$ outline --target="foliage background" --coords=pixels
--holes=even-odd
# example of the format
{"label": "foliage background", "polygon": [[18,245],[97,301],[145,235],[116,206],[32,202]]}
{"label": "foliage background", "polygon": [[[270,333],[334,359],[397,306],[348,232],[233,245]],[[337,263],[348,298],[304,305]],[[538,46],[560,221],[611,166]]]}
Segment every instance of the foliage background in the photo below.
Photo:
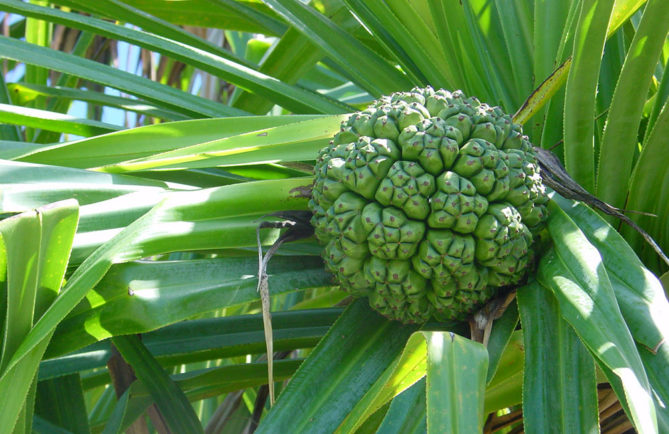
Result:
{"label": "foliage background", "polygon": [[[89,432],[131,430],[234,432],[288,428],[306,431],[445,431],[517,430],[521,421],[529,432],[637,429],[640,433],[669,430],[666,338],[669,307],[657,278],[668,269],[635,232],[613,220],[606,222],[583,206],[556,199],[549,228],[554,247],[546,250],[535,281],[519,291],[518,300],[495,325],[487,349],[444,331],[469,336],[465,324],[428,324],[419,331],[378,318],[360,301],[343,309],[344,293],[333,286],[318,257],[321,249],[313,239],[284,245],[270,266],[276,381],[286,380],[303,364],[271,411],[267,403],[265,346],[257,292],[256,225],[270,212],[305,209],[314,155],[338,129],[341,119],[381,95],[425,85],[461,90],[515,114],[536,146],[552,149],[581,186],[614,206],[655,215],[629,215],[669,251],[669,158],[668,57],[669,3],[662,0],[493,1],[405,0],[246,1],[216,0],[161,1],[0,0],[4,24],[0,44],[3,72],[0,82],[0,214],[10,218],[0,221],[2,346],[0,362],[0,431]],[[278,237],[279,230],[263,229],[261,242],[268,247]],[[123,110],[123,121],[107,115],[109,107]],[[129,44],[128,61],[120,60],[121,42]],[[470,371],[446,375],[462,366],[476,367]]]}

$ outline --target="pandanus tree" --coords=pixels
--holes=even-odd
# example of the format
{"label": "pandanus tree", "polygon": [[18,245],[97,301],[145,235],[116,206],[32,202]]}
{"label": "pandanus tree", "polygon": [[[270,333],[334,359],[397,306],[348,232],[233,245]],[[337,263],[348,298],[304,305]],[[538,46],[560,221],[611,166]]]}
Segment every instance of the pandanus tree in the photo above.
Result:
{"label": "pandanus tree", "polygon": [[97,0],[0,0],[4,28],[0,41],[0,319],[0,432],[9,432],[501,432],[669,432],[669,305],[660,280],[668,280],[665,252],[669,249],[669,73],[669,2],[662,0],[569,0],[565,1],[427,0],[243,0]]}

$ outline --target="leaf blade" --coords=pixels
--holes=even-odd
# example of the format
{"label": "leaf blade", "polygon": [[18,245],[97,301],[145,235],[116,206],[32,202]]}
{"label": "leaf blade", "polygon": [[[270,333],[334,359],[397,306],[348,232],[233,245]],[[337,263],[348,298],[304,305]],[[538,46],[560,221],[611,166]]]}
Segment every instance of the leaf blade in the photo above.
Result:
{"label": "leaf blade", "polygon": [[[279,397],[276,404],[263,420],[258,429],[260,433],[281,431],[285,427],[292,431],[308,430],[312,432],[326,432],[339,425],[349,411],[365,392],[383,372],[387,366],[400,352],[414,328],[390,321],[373,312],[367,305],[367,301],[360,299],[350,305],[305,362]],[[337,381],[323,382],[321,379],[322,372],[327,372]]]}
{"label": "leaf blade", "polygon": [[202,433],[203,429],[195,412],[182,390],[169,376],[142,343],[137,336],[116,336],[112,341],[124,358],[132,367],[138,379],[148,390],[161,412],[162,416],[173,432],[194,433]]}
{"label": "leaf blade", "polygon": [[86,59],[66,53],[53,50],[3,36],[0,36],[0,49],[3,53],[3,57],[28,64],[35,64],[115,88],[145,99],[158,105],[192,117],[210,117],[241,114],[239,110],[195,96],[168,86]]}
{"label": "leaf blade", "polygon": [[[662,50],[669,27],[669,3],[650,0],[647,4],[626,56],[615,90],[608,114],[600,149],[599,164],[597,175],[597,197],[615,207],[624,207],[627,195],[629,178],[632,172],[634,152],[638,139],[638,132],[643,110],[656,65],[661,56]],[[646,193],[652,195],[651,191]]]}
{"label": "leaf blade", "polygon": [[550,203],[549,231],[555,242],[555,249],[548,252],[541,260],[538,273],[538,282],[551,289],[558,301],[562,315],[571,325],[584,343],[597,359],[606,365],[621,378],[625,391],[635,426],[641,431],[655,432],[657,428],[655,409],[649,384],[640,358],[632,337],[624,322],[600,256],[574,223],[564,213],[557,205]]}
{"label": "leaf blade", "polygon": [[595,367],[592,357],[565,320],[561,318],[557,301],[549,290],[534,282],[518,290],[518,298],[525,345],[525,367],[523,391],[523,424],[531,432],[558,432],[591,433],[597,432],[599,428],[595,374]]}
{"label": "leaf blade", "polygon": [[488,353],[483,345],[452,333],[433,332],[425,334],[428,358],[426,391],[427,395],[427,433],[460,432],[482,432],[484,416],[484,394],[488,361]]}

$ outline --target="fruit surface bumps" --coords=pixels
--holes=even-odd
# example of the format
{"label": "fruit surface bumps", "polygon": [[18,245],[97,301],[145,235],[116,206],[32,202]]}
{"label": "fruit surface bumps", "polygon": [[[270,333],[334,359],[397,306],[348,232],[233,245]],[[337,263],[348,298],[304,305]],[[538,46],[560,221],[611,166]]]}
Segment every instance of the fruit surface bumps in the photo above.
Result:
{"label": "fruit surface bumps", "polygon": [[516,284],[525,276],[532,259],[533,234],[540,229],[545,219],[547,198],[532,147],[522,130],[499,108],[486,105],[457,91],[434,90],[428,87],[382,97],[365,110],[351,115],[327,147],[320,151],[315,167],[315,178],[310,206],[317,238],[325,245],[323,256],[326,264],[343,289],[357,296],[368,296],[372,307],[387,317],[407,323],[422,323],[433,317],[438,320],[463,320],[497,293],[500,288]]}

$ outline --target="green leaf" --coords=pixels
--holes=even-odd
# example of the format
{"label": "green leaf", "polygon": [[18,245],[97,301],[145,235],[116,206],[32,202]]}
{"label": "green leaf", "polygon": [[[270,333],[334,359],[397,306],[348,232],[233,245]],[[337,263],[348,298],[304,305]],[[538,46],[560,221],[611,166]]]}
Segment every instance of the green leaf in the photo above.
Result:
{"label": "green leaf", "polygon": [[[25,27],[25,36],[27,41],[36,44],[44,46],[49,46],[51,35],[51,30],[48,22],[32,19],[27,19]],[[27,67],[26,74],[26,80],[30,83],[46,83],[48,76],[48,70],[32,70]],[[43,0],[30,0],[31,3],[43,6],[48,6],[48,2]]]}
{"label": "green leaf", "polygon": [[[324,56],[324,52],[294,28],[290,27],[281,37],[282,38],[268,49],[259,66],[258,71],[281,80],[286,83],[294,84]],[[273,102],[260,95],[242,91],[233,102],[233,106],[254,114],[266,114],[273,106]]]}
{"label": "green leaf", "polygon": [[[628,416],[630,413],[630,409],[627,400],[623,384],[620,378],[608,368],[600,362],[598,366],[618,398],[623,409]],[[657,403],[656,410],[660,409],[657,411],[658,425],[658,432],[663,433],[669,429],[669,413],[666,408],[664,402],[658,399],[658,395],[654,395],[655,402]],[[666,363],[663,368],[666,369]]]}
{"label": "green leaf", "polygon": [[[541,109],[562,86],[566,80],[569,67],[563,63],[566,54],[561,49],[561,41],[567,38],[567,35],[573,35],[570,17],[575,15],[578,2],[571,1],[567,2],[547,2],[535,3],[533,30],[532,34],[533,60],[532,70],[534,90],[513,119],[523,124],[532,116],[537,115],[524,131],[538,144],[545,129],[556,123],[552,118],[550,124],[545,124],[547,111]],[[525,116],[518,116],[525,108]],[[562,133],[560,120],[560,134]],[[557,105],[557,100],[552,102]]]}
{"label": "green leaf", "polygon": [[49,111],[4,104],[0,104],[0,122],[60,132],[74,134],[87,137],[115,131],[122,129],[122,127],[84,118],[79,118],[69,115]]}
{"label": "green leaf", "polygon": [[[81,32],[70,54],[81,57],[85,57],[87,52],[92,46],[95,40],[95,35],[88,32]],[[58,100],[47,100],[46,108],[51,111],[62,113],[68,113],[71,106],[71,101],[62,99]],[[74,76],[67,74],[60,74],[57,81],[50,85],[54,85],[69,87],[76,87],[82,84],[80,79]],[[59,134],[57,133],[43,130],[33,139],[37,143],[50,143],[59,140]]]}
{"label": "green leaf", "polygon": [[[666,169],[669,165],[669,155],[666,151],[666,138],[669,134],[669,99],[664,105],[658,116],[653,128],[641,151],[632,174],[629,190],[627,209],[652,213],[654,216],[631,215],[630,217],[653,236],[665,252],[669,251],[669,233],[666,229],[666,223],[669,219],[669,189],[669,173]],[[623,227],[622,232],[637,252],[645,253],[644,259],[649,257],[657,260],[657,255],[653,252],[643,252],[650,250],[641,236],[631,228]],[[647,259],[645,263],[652,263]],[[669,78],[669,73],[664,75]]]}
{"label": "green leaf", "polygon": [[[267,383],[267,363],[246,363],[239,365],[231,365],[188,372],[171,376],[176,385],[185,392],[189,400],[194,401],[216,396],[233,391],[256,387]],[[147,387],[140,382],[136,382],[125,392],[130,396],[125,404],[122,397],[115,409],[111,418],[114,422],[114,426],[108,431],[106,427],[104,432],[123,432],[118,430],[125,429],[151,405],[153,401]],[[274,376],[276,381],[288,380],[303,361],[299,360],[278,360],[274,362]],[[99,426],[93,425],[91,429],[96,430]]]}
{"label": "green leaf", "polygon": [[[314,120],[313,125],[325,126],[328,131],[339,126],[339,116],[297,115],[295,116],[257,116],[190,120],[145,126],[97,137],[57,145],[18,158],[22,161],[80,168],[90,168],[116,164],[124,161],[152,156],[158,154],[198,145],[205,148],[209,142],[222,140],[228,138],[256,132],[258,142],[264,140],[262,135],[265,130],[304,121]],[[313,129],[311,137],[321,137],[321,132]],[[305,159],[315,159],[316,153]],[[285,148],[282,152],[288,152]],[[276,160],[281,159],[275,156]]]}
{"label": "green leaf", "polygon": [[128,364],[132,366],[134,373],[150,393],[170,430],[177,433],[202,433],[203,429],[195,412],[182,390],[169,376],[142,343],[137,336],[119,336],[112,339],[112,341]]}
{"label": "green leaf", "polygon": [[28,64],[35,64],[121,90],[154,103],[158,106],[194,117],[211,117],[231,115],[244,115],[239,110],[183,92],[169,86],[157,83],[145,78],[90,60],[31,44],[18,40],[0,36],[0,50],[5,58]]}
{"label": "green leaf", "polygon": [[[428,0],[431,18],[434,22],[434,30],[438,37],[442,51],[447,56],[449,67],[445,69],[443,73],[453,87],[462,89],[470,94],[475,95],[485,101],[496,101],[492,87],[490,65],[484,56],[471,56],[467,53],[483,51],[482,40],[479,27],[475,21],[469,3],[460,4],[454,1],[445,2],[438,0]],[[464,38],[459,35],[471,35]]]}
{"label": "green leaf", "polygon": [[268,5],[281,15],[308,38],[314,42],[322,49],[342,68],[348,72],[356,83],[373,95],[378,96],[400,90],[407,90],[411,85],[405,76],[383,58],[349,34],[326,17],[311,7],[298,2],[282,0],[267,0]]}
{"label": "green leaf", "polygon": [[[280,179],[308,176],[308,171],[289,168],[283,165],[272,163],[267,164],[231,166],[224,168],[209,168],[181,170],[177,169],[172,170],[140,171],[133,173],[133,176],[149,179],[161,180],[174,186],[178,185],[189,186],[195,188],[208,188],[257,180]],[[298,169],[305,168],[309,166],[302,166]]]}
{"label": "green leaf", "polygon": [[[311,178],[269,180],[266,184],[253,182],[227,186],[222,189],[209,189],[190,192],[173,192],[161,195],[148,192],[140,192],[116,198],[90,206],[96,209],[100,204],[105,212],[127,200],[137,200],[127,210],[132,211],[132,218],[137,218],[152,205],[161,202],[148,214],[144,215],[128,233],[127,245],[114,244],[118,262],[130,261],[168,252],[217,249],[231,249],[256,246],[256,230],[258,223],[270,212],[282,210],[307,210],[307,199],[305,193],[312,183]],[[90,232],[77,234],[73,256],[78,260],[89,255],[96,248],[121,232],[123,224],[121,228],[101,228],[89,227]],[[263,245],[271,244],[278,238],[279,230],[267,228],[260,232]],[[124,220],[132,220],[123,215],[112,215],[112,222],[118,224]],[[194,214],[180,215],[182,206]],[[100,224],[91,216],[91,225]],[[226,210],[217,210],[215,206],[225,206]],[[243,192],[247,192],[247,197],[237,196]]]}
{"label": "green leaf", "polygon": [[[140,8],[142,1],[125,2],[117,0],[103,0],[92,2],[85,0],[57,0],[55,3],[80,11],[132,24],[146,31],[210,52],[237,62],[246,62],[229,51],[186,30],[177,25],[167,22],[175,16],[165,15],[164,12],[174,8],[173,3],[169,2],[157,2],[150,0],[155,5],[159,5],[158,10],[150,15]],[[213,8],[210,1],[205,0],[193,1],[187,1],[187,7],[191,13],[197,10],[208,18],[217,15],[221,8]],[[242,16],[237,19],[243,20]],[[166,18],[167,20],[158,17]]]}
{"label": "green leaf", "polygon": [[[648,376],[655,393],[665,402],[669,402],[669,379],[665,374],[666,366],[669,366],[669,325],[666,320],[669,315],[669,303],[660,281],[646,269],[629,245],[602,217],[585,205],[557,197],[553,198],[579,227],[600,253],[610,279],[612,287],[626,323],[637,343]],[[655,407],[661,413],[662,405]]]}
{"label": "green leaf", "polygon": [[669,408],[667,408],[665,403],[669,400],[669,380],[666,375],[666,370],[669,365],[669,346],[666,342],[654,353],[645,348],[641,347],[639,351],[650,381],[653,387],[654,393],[653,397],[655,401],[659,427],[661,432],[666,432],[669,428]]}
{"label": "green leaf", "polygon": [[409,2],[365,2],[358,0],[346,0],[347,5],[365,24],[376,38],[383,46],[389,55],[394,57],[411,79],[414,85],[424,85],[429,83],[437,87],[449,87],[442,71],[448,67],[444,57],[433,49],[439,42],[436,36],[424,21],[428,17],[422,17],[417,13]]}
{"label": "green leaf", "polygon": [[344,116],[326,116],[300,121],[291,116],[292,123],[275,127],[260,129],[167,152],[103,167],[96,169],[105,172],[115,173],[162,168],[195,168],[254,163],[265,163],[310,160],[315,159],[320,149],[324,148],[339,129]]}
{"label": "green leaf", "polygon": [[25,154],[38,150],[46,146],[42,144],[22,141],[0,140],[0,159],[6,160],[10,160]]}
{"label": "green leaf", "polygon": [[32,381],[30,382],[27,395],[24,402],[17,421],[13,428],[14,432],[19,433],[23,432],[27,434],[32,432],[32,427],[31,429],[34,414],[36,387],[36,379],[33,377]]}
{"label": "green leaf", "polygon": [[517,330],[511,336],[499,360],[495,374],[488,384],[485,395],[485,414],[504,409],[522,403],[522,391],[524,368],[524,358],[525,348],[523,342],[523,335],[522,330]]}
{"label": "green leaf", "polygon": [[[360,299],[350,305],[306,360],[279,397],[276,404],[261,422],[257,432],[329,432],[341,423],[354,406],[385,370],[390,363],[398,356],[415,327],[404,326],[397,322],[389,321],[371,310],[366,300]],[[323,381],[323,373],[327,373],[328,381]]]}
{"label": "green leaf", "polygon": [[[202,361],[264,353],[265,347],[262,319],[260,314],[229,316],[184,321],[142,334],[142,342],[163,366],[172,366]],[[341,313],[343,309],[338,308],[280,311],[271,313],[274,333],[274,346],[276,351],[282,351],[314,347]],[[104,367],[111,354],[109,341],[97,342],[73,353],[72,349],[79,348],[81,344],[66,341],[57,331],[46,353],[47,359],[40,363],[39,379],[43,380],[73,373]]]}
{"label": "green leaf", "polygon": [[610,105],[613,98],[625,57],[626,48],[629,44],[624,29],[619,31],[606,41],[604,50],[598,86],[596,110],[597,115],[595,119],[595,129],[598,143],[601,145],[602,134],[606,126],[606,115],[609,114]]}
{"label": "green leaf", "polygon": [[548,228],[555,245],[541,260],[537,277],[540,284],[551,289],[557,299],[561,313],[594,356],[611,370],[621,379],[630,408],[632,421],[640,432],[656,432],[657,427],[652,394],[642,363],[632,337],[625,323],[615,298],[610,282],[600,255],[574,223],[557,205],[551,202]]}
{"label": "green leaf", "polygon": [[[33,329],[34,313],[40,315],[60,289],[67,264],[78,218],[78,207],[76,201],[71,200],[54,204],[0,221],[0,288],[6,297],[2,312],[3,332],[2,353],[0,363],[0,409],[0,426],[12,428],[17,421],[36,374],[39,362],[50,337],[50,332],[36,345],[27,351],[19,350]],[[11,362],[18,355],[24,360],[19,366]]]}
{"label": "green leaf", "polygon": [[135,192],[143,192],[155,194],[159,194],[168,188],[164,183],[125,175],[105,174],[64,167],[7,161],[0,161],[0,185],[2,192],[0,199],[0,212],[21,212],[51,203],[72,198],[76,199],[82,205],[98,202]]}
{"label": "green leaf", "polygon": [[[15,141],[21,141],[21,135],[18,126],[0,125],[0,141],[4,140]],[[0,74],[0,103],[5,104],[10,104],[11,100],[5,81],[4,74]],[[1,153],[0,157],[4,158]],[[4,149],[4,146],[1,147]]]}
{"label": "green leaf", "polygon": [[72,254],[70,261],[72,265],[79,265],[100,246],[109,241],[125,229],[130,224],[141,217],[168,195],[164,192],[155,190],[131,193],[103,201],[83,206],[81,211],[82,215],[77,233],[74,240]]}
{"label": "green leaf", "polygon": [[[566,43],[572,39],[571,24],[574,13],[578,10],[581,2],[571,2],[569,11],[564,22],[565,2],[545,2],[539,7],[535,6],[535,28],[543,30],[534,32],[535,77],[539,79],[546,77],[544,81],[535,89],[514,116],[514,121],[523,124],[538,112],[564,84],[571,67],[572,57],[564,58],[568,53],[564,51]],[[618,0],[614,4],[607,32],[607,38],[612,35],[648,0]],[[551,28],[564,28],[560,42],[556,40],[557,32]],[[553,111],[549,111],[548,119],[554,119]],[[553,129],[550,123],[546,123],[545,128]],[[552,146],[556,140],[546,142]],[[560,62],[562,63],[553,71],[554,66]],[[545,130],[543,135],[547,136]],[[564,19],[559,19],[560,15]],[[554,45],[559,42],[558,46]],[[546,143],[545,139],[542,143]]]}
{"label": "green leaf", "polygon": [[[214,248],[221,243],[221,239],[214,235],[220,232],[221,222],[215,220],[228,217],[230,234],[237,234],[240,225],[231,216],[257,216],[259,212],[266,213],[272,211],[306,209],[306,199],[302,193],[311,181],[289,179],[248,183],[190,192],[170,197],[130,225],[109,242],[94,252],[72,275],[58,297],[27,335],[8,363],[7,370],[27,366],[25,359],[37,354],[37,360],[29,360],[35,363],[35,371],[41,354],[55,328],[86,294],[104,275],[113,263],[126,262],[173,251]],[[246,222],[246,232],[250,239],[255,228],[250,217]],[[238,246],[238,240],[224,240]],[[192,237],[193,231],[199,235]]]}
{"label": "green leaf", "polygon": [[525,429],[529,432],[546,432],[593,433],[599,430],[597,399],[594,363],[592,357],[566,321],[561,318],[558,303],[549,290],[534,282],[518,290],[517,296],[521,317],[525,347],[525,366],[523,392],[523,420]]}
{"label": "green leaf", "polygon": [[[494,22],[499,22],[499,27],[491,25],[485,36],[494,43],[491,51],[500,58],[495,60],[500,64],[508,63],[507,68],[499,70],[511,71],[515,88],[508,86],[516,98],[526,95],[532,90],[533,78],[533,60],[534,56],[532,44],[532,30],[533,18],[531,5],[527,2],[507,2],[496,0],[494,12],[490,12]],[[563,2],[551,2],[563,5]],[[544,5],[535,5],[536,9]],[[548,31],[535,32],[538,33],[548,33]],[[503,34],[503,41],[498,37]],[[505,53],[513,53],[507,57]],[[555,34],[559,32],[551,32]]]}
{"label": "green leaf", "polygon": [[[396,396],[417,382],[427,374],[427,347],[425,343],[425,338],[421,332],[416,332],[408,341],[400,356],[390,364],[385,371],[369,389],[365,395],[361,398],[339,426],[336,432],[356,432],[368,419]],[[411,339],[416,334],[419,338]]]}
{"label": "green leaf", "polygon": [[208,0],[212,5],[216,5],[218,10],[222,12],[232,12],[238,14],[252,23],[257,25],[270,34],[279,35],[283,34],[286,30],[286,25],[279,20],[265,13],[263,13],[243,3],[232,0]]}
{"label": "green leaf", "polygon": [[[25,40],[30,43],[45,47],[50,46],[52,35],[52,27],[51,23],[37,19],[27,17],[25,29]],[[48,69],[42,68],[27,64],[24,76],[24,81],[31,84],[46,85],[49,73]],[[48,2],[44,0],[30,0],[29,3],[44,6],[48,6]],[[43,102],[38,102],[32,107],[38,109],[43,108]],[[32,139],[33,131],[29,131],[27,136]]]}
{"label": "green leaf", "polygon": [[393,434],[397,433],[416,434],[421,434],[427,432],[426,407],[426,381],[424,377],[423,379],[404,391],[394,398],[382,422],[377,431],[378,434]]}
{"label": "green leaf", "polygon": [[[190,400],[199,400],[236,390],[259,386],[267,383],[267,363],[246,363],[238,365],[231,365],[206,369],[175,375],[175,380],[181,389],[185,391]],[[304,362],[300,359],[293,359],[289,360],[278,360],[274,362],[275,372],[275,381],[283,381],[294,375],[296,369]],[[146,393],[139,387],[138,394]]]}
{"label": "green leaf", "polygon": [[669,325],[666,320],[669,316],[669,305],[660,282],[643,264],[632,249],[617,231],[612,227],[598,214],[584,204],[564,199],[556,195],[553,199],[574,222],[597,250],[601,256],[622,314],[635,340],[655,352],[669,336]]}
{"label": "green leaf", "polygon": [[[638,140],[638,131],[649,87],[669,29],[669,2],[659,0],[651,0],[647,3],[631,44],[627,52],[626,59],[621,72],[609,110],[603,138],[601,143],[597,182],[597,197],[615,207],[624,207],[627,196],[627,190]],[[653,195],[648,190],[646,194]]]}
{"label": "green leaf", "polygon": [[496,373],[499,364],[512,336],[518,322],[519,318],[517,303],[512,303],[506,310],[501,318],[494,321],[490,337],[488,341],[487,349],[489,354],[489,362],[486,383],[490,384]]}
{"label": "green leaf", "polygon": [[[659,114],[669,99],[669,75],[663,74],[661,80],[658,85],[656,94],[652,97],[654,101],[648,117],[648,123],[645,134],[644,142],[646,142],[654,126]],[[669,44],[665,42],[662,57],[663,59],[667,59],[669,54]]]}
{"label": "green leaf", "polygon": [[[514,82],[516,74],[509,57],[523,58],[522,50],[518,51],[509,51],[519,47],[508,48],[503,37],[505,32],[504,26],[497,12],[497,8],[487,0],[471,0],[463,5],[468,21],[468,31],[473,41],[483,63],[482,71],[485,71],[485,78],[488,82],[492,92],[491,101],[509,111],[516,107],[520,104],[520,98],[526,95],[531,88],[526,81],[522,86],[527,86],[527,90],[521,93]],[[505,5],[503,10],[506,15],[515,16],[508,19],[514,22],[513,33],[530,24],[529,16],[525,17],[526,22],[521,22],[521,17],[515,14],[515,8]]]}
{"label": "green leaf", "polygon": [[[50,354],[63,354],[111,336],[144,333],[206,312],[259,300],[257,289],[257,257],[242,258],[226,258],[180,261],[135,262],[113,266],[104,278],[87,295],[85,302],[74,312],[62,321],[52,340],[49,350]],[[331,277],[324,271],[321,259],[314,257],[291,257],[274,257],[269,269],[271,294],[278,295],[293,291],[330,285]],[[192,276],[199,276],[195,281]]]}
{"label": "green leaf", "polygon": [[4,320],[4,329],[0,362],[0,371],[5,369],[8,361],[32,326],[39,274],[39,255],[41,248],[41,230],[38,212],[33,212],[27,215],[19,215],[2,222],[0,244],[3,292],[6,292],[6,310]]}
{"label": "green leaf", "polygon": [[[291,383],[301,379],[298,386],[288,387],[260,427],[276,427],[296,412],[309,418],[302,424],[310,430],[320,430],[326,420],[338,424],[337,432],[353,432],[396,395],[418,381],[428,373],[428,410],[432,399],[434,405],[430,420],[438,433],[442,426],[479,427],[483,416],[483,392],[487,367],[487,353],[482,346],[450,333],[440,332],[416,332],[408,341],[402,355],[375,368],[369,347],[378,348],[377,340],[391,338],[394,343],[396,338],[387,335],[391,330],[381,331],[390,326],[400,327],[398,323],[389,323],[380,329],[378,324],[369,335],[359,340],[361,331],[356,332],[356,339],[346,339],[350,342],[341,342],[341,336],[348,336],[347,328],[354,323],[363,330],[360,321],[368,322],[377,315],[365,312],[370,309],[363,305],[367,301],[358,301],[342,317],[315,350]],[[340,379],[335,386],[327,386],[325,390],[316,379],[311,380],[323,368]],[[322,389],[326,396],[320,395],[317,403],[305,403],[300,393],[306,389]],[[478,392],[462,394],[460,380],[468,385],[479,384]],[[345,403],[346,409],[339,406],[324,407],[327,397]],[[371,382],[363,373],[380,368],[384,370]],[[457,413],[438,411],[445,406],[459,406]],[[365,364],[360,365],[359,355],[364,350],[366,355]],[[444,397],[444,390],[449,390],[449,396]],[[340,388],[348,391],[343,397]],[[406,332],[407,326],[396,330]],[[355,378],[343,379],[353,373]],[[368,385],[360,387],[361,381]]]}
{"label": "green leaf", "polygon": [[[242,31],[252,33],[265,33],[269,30],[263,27],[256,22],[250,20],[233,9],[227,8],[214,8],[209,0],[190,0],[186,2],[157,2],[153,0],[132,0],[132,5],[155,16],[179,25],[200,26]],[[265,15],[275,18],[277,17],[264,3],[256,1],[243,1],[247,6]],[[87,0],[78,0],[84,2]]]}
{"label": "green leaf", "polygon": [[[127,389],[118,400],[108,421],[104,428],[103,434],[118,434],[122,433],[124,428],[123,423],[125,418],[128,413],[128,403],[132,387]],[[150,399],[145,398],[146,403],[141,410],[140,415],[143,410],[150,405]],[[135,419],[134,417],[132,420],[126,423],[126,427],[130,425]]]}
{"label": "green leaf", "polygon": [[46,420],[73,433],[88,433],[89,431],[87,412],[82,389],[80,376],[76,373],[58,378],[39,382],[37,386],[36,413]]}
{"label": "green leaf", "polygon": [[[250,91],[259,93],[290,110],[299,113],[342,113],[350,111],[345,105],[329,99],[317,93],[284,83],[274,78],[263,74],[247,66],[190,45],[174,42],[169,39],[90,17],[59,11],[54,9],[34,7],[24,3],[11,0],[0,0],[0,7],[9,11],[47,19],[61,24],[129,42],[160,53],[198,68]],[[219,114],[231,115],[235,114],[240,115],[245,114],[241,110],[215,103],[223,111]],[[214,103],[200,98],[204,102]]]}
{"label": "green leaf", "polygon": [[32,425],[33,432],[41,434],[70,434],[72,431],[67,430],[44,419],[37,415],[34,415],[33,418],[33,427]]}
{"label": "green leaf", "polygon": [[550,100],[566,81],[568,73],[573,60],[569,58],[564,62],[543,81],[530,95],[523,104],[513,116],[513,121],[517,123],[524,124],[537,113],[541,110],[544,105]]}
{"label": "green leaf", "polygon": [[103,93],[66,87],[56,86],[43,86],[13,83],[7,86],[13,98],[14,103],[18,105],[24,105],[29,101],[42,97],[53,98],[59,101],[68,101],[75,100],[82,101],[101,106],[113,107],[138,113],[143,115],[156,117],[168,120],[184,120],[188,118],[181,114],[156,107],[145,101],[140,100],[109,95]]}
{"label": "green leaf", "polygon": [[571,69],[567,78],[564,112],[564,133],[565,167],[573,178],[586,190],[595,193],[594,123],[596,91],[602,55],[610,19],[614,5],[614,0],[582,0],[581,11],[574,38],[573,60]]}
{"label": "green leaf", "polygon": [[463,432],[482,432],[484,420],[484,394],[488,361],[488,356],[485,346],[452,333],[438,332],[424,333],[424,337],[427,345],[427,423],[428,433]]}
{"label": "green leaf", "polygon": [[647,0],[616,0],[611,17],[608,31],[608,35],[610,36],[616,31],[641,7],[649,1]]}

